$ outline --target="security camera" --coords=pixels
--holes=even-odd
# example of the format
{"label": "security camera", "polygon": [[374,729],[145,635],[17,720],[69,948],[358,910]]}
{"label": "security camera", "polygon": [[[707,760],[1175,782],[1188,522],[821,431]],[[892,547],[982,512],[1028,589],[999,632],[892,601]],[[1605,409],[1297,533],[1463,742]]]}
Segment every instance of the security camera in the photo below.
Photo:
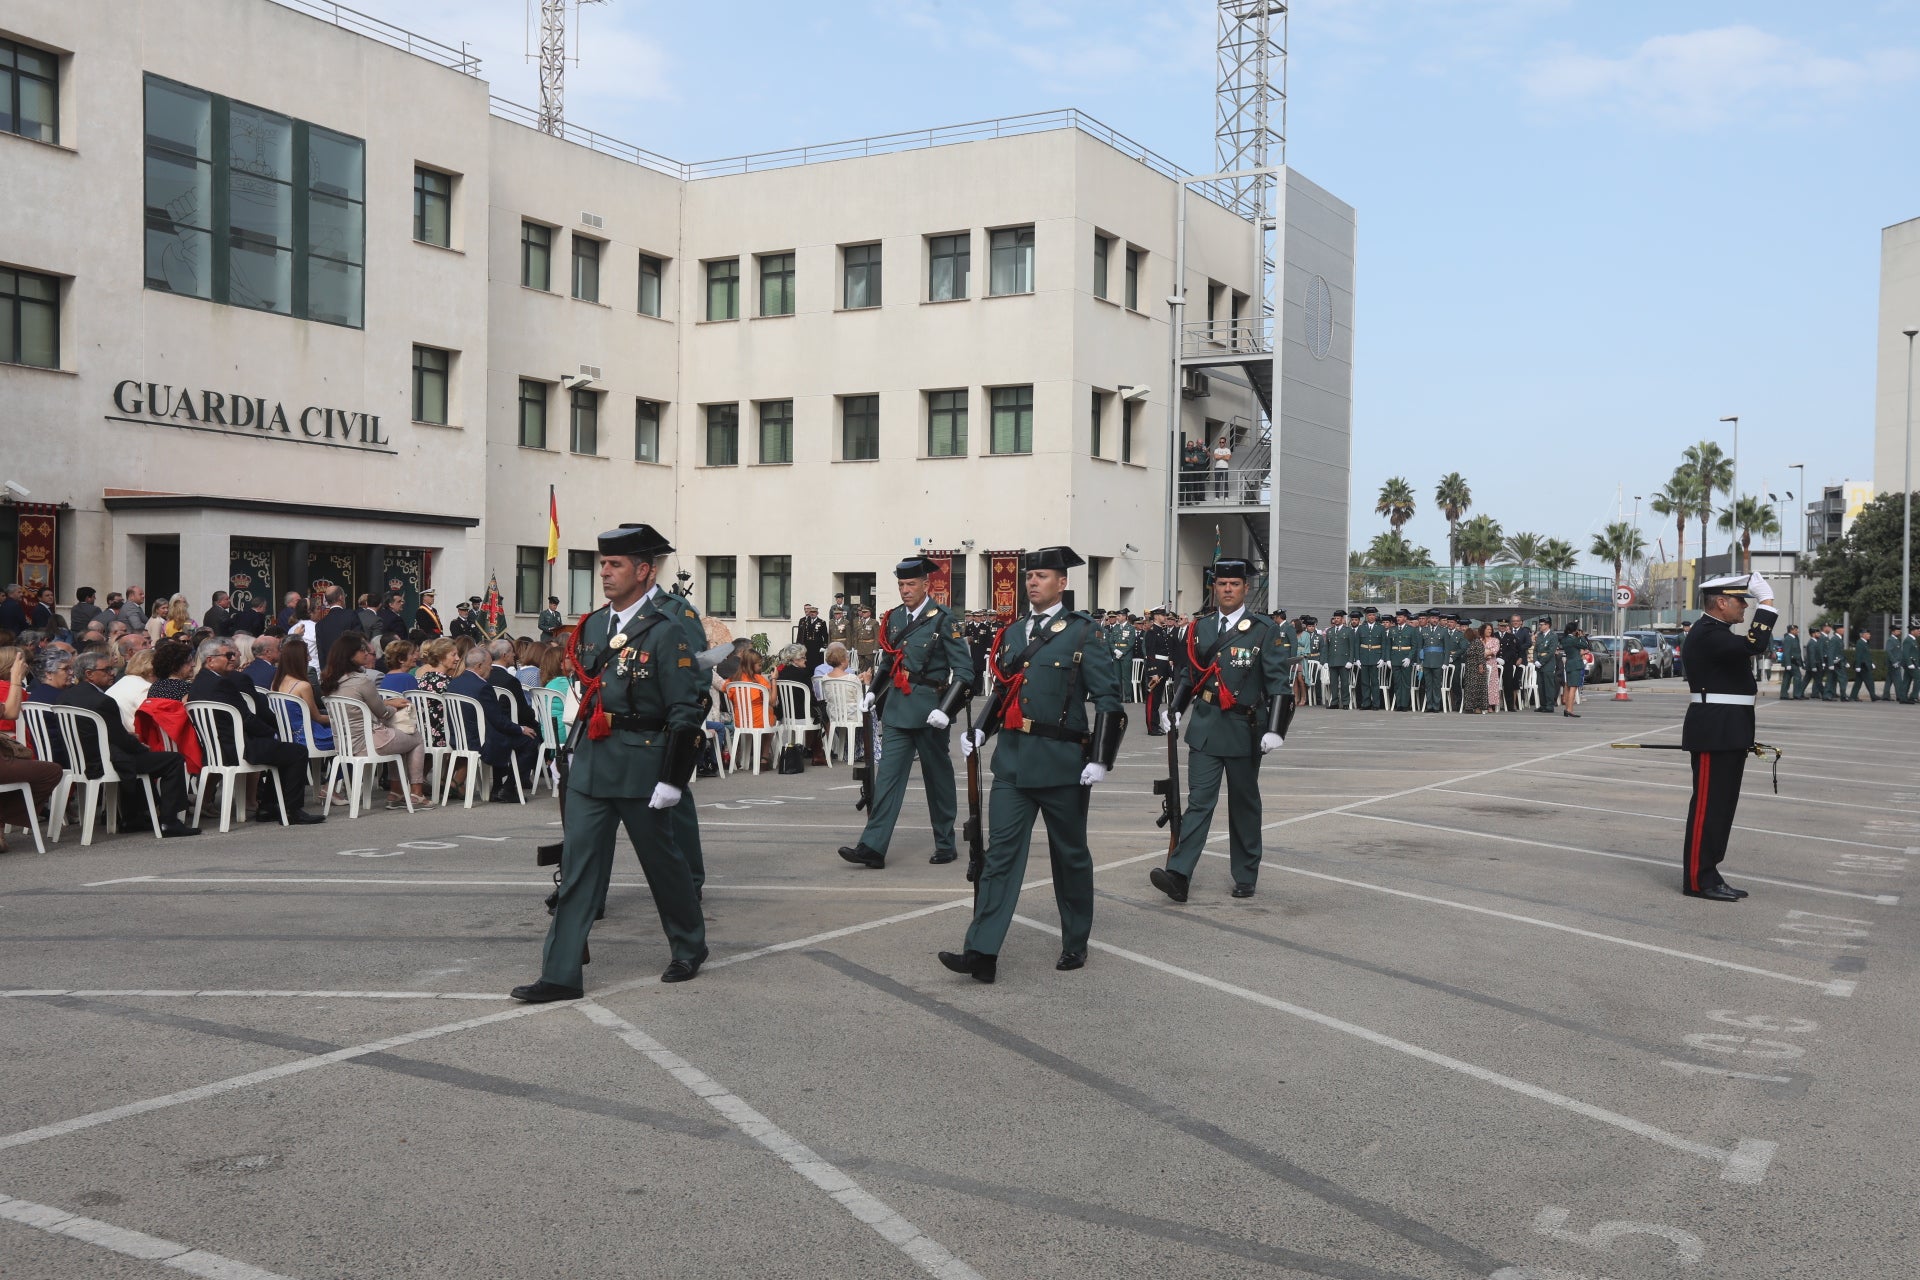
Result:
{"label": "security camera", "polygon": [[562,375],[561,384],[564,389],[571,390],[591,386],[595,379],[586,375],[575,374],[571,375]]}
{"label": "security camera", "polygon": [[1146,397],[1151,392],[1151,387],[1146,385],[1136,386],[1121,385],[1117,389],[1123,401],[1137,401]]}
{"label": "security camera", "polygon": [[1140,549],[1136,546],[1130,543],[1126,543],[1122,545],[1127,552],[1137,554]]}
{"label": "security camera", "polygon": [[24,499],[30,496],[30,490],[16,481],[10,479],[5,482],[5,488],[14,498]]}

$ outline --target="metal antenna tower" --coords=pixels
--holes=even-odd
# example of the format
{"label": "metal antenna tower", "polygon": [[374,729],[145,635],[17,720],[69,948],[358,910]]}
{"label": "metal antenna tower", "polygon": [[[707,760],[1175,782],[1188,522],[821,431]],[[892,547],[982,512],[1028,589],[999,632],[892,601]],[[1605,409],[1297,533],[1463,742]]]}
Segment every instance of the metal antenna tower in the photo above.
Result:
{"label": "metal antenna tower", "polygon": [[554,136],[562,135],[564,119],[564,79],[566,63],[570,60],[578,64],[578,31],[576,26],[574,54],[569,56],[566,49],[567,22],[569,10],[577,11],[581,4],[597,3],[601,0],[529,0],[529,16],[537,4],[540,22],[538,54],[540,93],[540,107],[537,126],[540,130]]}
{"label": "metal antenna tower", "polygon": [[[1287,4],[1280,0],[1219,0],[1217,14],[1216,170],[1225,174],[1285,164]],[[1250,216],[1256,209],[1272,210],[1258,201],[1259,188],[1270,185],[1267,178],[1228,179],[1223,184]]]}

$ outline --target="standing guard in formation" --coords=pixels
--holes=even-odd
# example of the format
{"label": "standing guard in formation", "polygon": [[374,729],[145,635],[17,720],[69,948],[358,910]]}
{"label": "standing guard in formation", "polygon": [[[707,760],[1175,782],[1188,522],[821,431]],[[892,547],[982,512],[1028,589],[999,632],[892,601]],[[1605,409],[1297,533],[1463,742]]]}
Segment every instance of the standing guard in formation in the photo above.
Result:
{"label": "standing guard in formation", "polygon": [[806,652],[807,670],[812,671],[823,663],[826,648],[829,642],[829,633],[827,621],[819,616],[817,607],[809,603],[804,606],[802,619],[795,627],[795,642],[803,646]]}
{"label": "standing guard in formation", "polygon": [[1160,736],[1159,713],[1170,693],[1178,638],[1169,622],[1170,617],[1164,609],[1155,608],[1148,612],[1148,627],[1140,636],[1143,662],[1144,712],[1148,733],[1153,736]]}
{"label": "standing guard in formation", "polygon": [[1560,653],[1558,637],[1552,629],[1550,618],[1544,616],[1536,620],[1537,630],[1533,641],[1531,659],[1537,668],[1536,674],[1539,702],[1536,709],[1541,713],[1552,714],[1556,709],[1560,689],[1559,668]]}
{"label": "standing guard in formation", "polygon": [[1280,747],[1296,707],[1282,661],[1282,640],[1269,621],[1244,608],[1249,565],[1241,559],[1216,560],[1213,573],[1215,613],[1196,622],[1189,632],[1165,726],[1171,733],[1185,718],[1189,789],[1177,843],[1166,867],[1150,871],[1150,882],[1174,901],[1184,903],[1206,843],[1223,776],[1228,784],[1229,852],[1234,898],[1254,896],[1262,854],[1259,773],[1262,757]]}
{"label": "standing guard in formation", "polygon": [[[1280,651],[1283,664],[1283,676],[1289,689],[1295,689],[1296,651],[1297,638],[1294,627],[1288,620],[1288,612],[1283,608],[1275,608],[1269,616],[1280,643]],[[1296,692],[1296,706],[1300,700]]]}
{"label": "standing guard in formation", "polygon": [[[1024,580],[1031,613],[1001,629],[990,657],[996,685],[982,717],[962,742],[963,755],[981,749],[988,735],[1000,734],[990,763],[993,776],[988,808],[988,847],[963,952],[938,952],[942,965],[987,984],[995,981],[998,957],[1019,898],[1036,814],[1045,817],[1061,931],[1061,952],[1055,968],[1072,971],[1085,965],[1094,898],[1093,865],[1086,838],[1090,788],[1104,780],[1116,757],[1126,723],[1111,651],[1090,613],[1065,611],[1062,604],[1069,568],[1085,563],[1070,547],[1051,545],[1026,556]],[[1085,707],[1093,703],[1091,723]]]}
{"label": "standing guard in formation", "polygon": [[1359,680],[1359,705],[1361,709],[1378,710],[1383,704],[1384,691],[1381,681],[1381,664],[1387,660],[1388,633],[1378,620],[1378,610],[1371,605],[1364,608],[1364,622],[1356,629],[1354,634]]}
{"label": "standing guard in formation", "polygon": [[588,934],[610,879],[617,828],[624,825],[642,867],[673,956],[660,981],[679,982],[693,978],[708,956],[698,892],[687,861],[676,844],[672,809],[681,802],[699,757],[705,694],[690,639],[677,614],[661,607],[670,596],[657,586],[658,562],[673,549],[659,533],[641,523],[602,534],[598,541],[602,587],[609,603],[582,619],[572,643],[573,674],[583,685],[566,791],[560,889],[543,950],[541,978],[510,993],[514,999],[535,1003],[580,997],[583,966],[589,961]]}
{"label": "standing guard in formation", "polygon": [[1395,624],[1388,632],[1388,660],[1391,666],[1392,682],[1391,707],[1396,712],[1411,711],[1412,703],[1414,670],[1419,656],[1420,643],[1419,634],[1412,625],[1412,618],[1409,610],[1402,608],[1395,614]]}
{"label": "standing guard in formation", "polygon": [[1438,713],[1445,711],[1443,677],[1447,653],[1444,629],[1437,615],[1430,611],[1421,617],[1421,624],[1417,629],[1419,640],[1418,660],[1423,701],[1425,712]]}
{"label": "standing guard in formation", "polygon": [[968,699],[974,674],[961,626],[948,609],[930,597],[930,577],[937,566],[918,553],[901,561],[894,570],[903,604],[889,611],[874,632],[879,653],[870,688],[862,698],[862,713],[876,712],[882,731],[880,759],[868,821],[856,845],[838,849],[841,859],[877,870],[883,867],[916,755],[920,761],[934,841],[933,864],[957,860],[954,831],[957,804],[948,730],[952,717]]}
{"label": "standing guard in formation", "polygon": [[1112,652],[1117,674],[1121,684],[1123,699],[1130,700],[1132,668],[1136,647],[1136,630],[1124,611],[1113,610],[1107,613],[1103,633]]}
{"label": "standing guard in formation", "polygon": [[[1738,803],[1746,757],[1754,747],[1756,684],[1750,659],[1770,645],[1775,614],[1771,586],[1757,573],[1712,579],[1701,586],[1704,613],[1688,634],[1682,655],[1691,696],[1682,731],[1682,747],[1691,754],[1693,785],[1683,836],[1683,893],[1716,901],[1738,901],[1748,894],[1726,884],[1719,872]],[[1744,619],[1750,598],[1758,608],[1745,636],[1736,635],[1730,627]]]}
{"label": "standing guard in formation", "polygon": [[1354,677],[1356,665],[1356,649],[1353,629],[1345,624],[1346,614],[1342,608],[1332,612],[1329,626],[1323,639],[1323,658],[1329,667],[1332,679],[1332,706],[1337,709],[1347,709],[1354,692]]}

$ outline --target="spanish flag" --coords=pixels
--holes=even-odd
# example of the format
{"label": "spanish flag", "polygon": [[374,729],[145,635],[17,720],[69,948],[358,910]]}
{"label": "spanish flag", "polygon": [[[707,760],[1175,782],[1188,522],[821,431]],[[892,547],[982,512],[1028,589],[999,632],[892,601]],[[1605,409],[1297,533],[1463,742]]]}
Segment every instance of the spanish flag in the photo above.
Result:
{"label": "spanish flag", "polygon": [[546,562],[551,565],[557,560],[559,548],[559,519],[554,486],[550,486],[550,508],[547,544]]}

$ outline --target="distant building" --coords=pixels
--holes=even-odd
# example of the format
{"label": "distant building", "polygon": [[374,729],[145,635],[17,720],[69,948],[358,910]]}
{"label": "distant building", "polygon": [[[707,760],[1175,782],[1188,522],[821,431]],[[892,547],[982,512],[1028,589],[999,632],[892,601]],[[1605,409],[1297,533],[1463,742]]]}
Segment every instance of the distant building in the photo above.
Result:
{"label": "distant building", "polygon": [[[1805,546],[1810,556],[1826,543],[1843,537],[1868,502],[1875,496],[1877,486],[1861,482],[1845,481],[1838,484],[1824,486],[1820,500],[1806,504]],[[1898,475],[1896,471],[1894,491],[1898,491]]]}

